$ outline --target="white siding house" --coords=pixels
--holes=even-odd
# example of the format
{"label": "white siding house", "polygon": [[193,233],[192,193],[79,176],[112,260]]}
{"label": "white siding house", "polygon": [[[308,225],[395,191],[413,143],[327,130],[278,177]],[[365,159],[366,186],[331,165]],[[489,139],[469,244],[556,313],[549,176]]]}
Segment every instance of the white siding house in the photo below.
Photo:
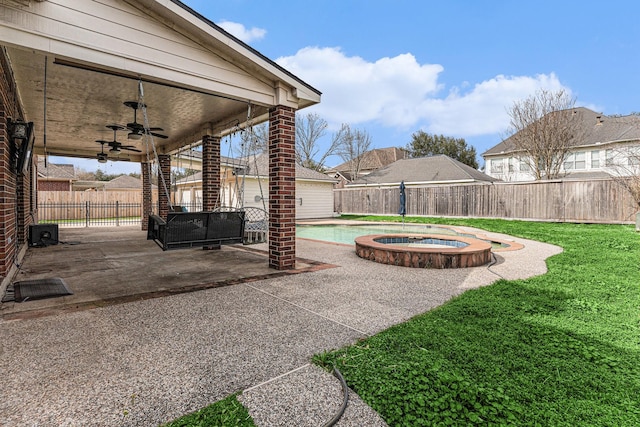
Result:
{"label": "white siding house", "polygon": [[[221,158],[221,185],[220,206],[237,207],[254,207],[268,209],[268,156],[264,154],[245,162],[227,158]],[[316,171],[296,165],[296,219],[328,218],[334,216],[333,203],[333,187],[336,181],[326,175]],[[202,174],[199,172],[191,176],[183,178],[176,183],[173,198],[176,205],[201,207],[202,187]]]}
{"label": "white siding house", "polygon": [[[636,115],[609,117],[581,107],[576,109],[581,113],[584,129],[584,136],[580,141],[575,141],[571,151],[564,161],[560,170],[563,178],[607,178],[612,175],[621,176],[637,174],[640,163],[640,116]],[[517,151],[512,141],[508,138],[482,154],[485,161],[485,174],[504,181],[530,181],[535,179],[527,159],[523,157],[523,153]]]}

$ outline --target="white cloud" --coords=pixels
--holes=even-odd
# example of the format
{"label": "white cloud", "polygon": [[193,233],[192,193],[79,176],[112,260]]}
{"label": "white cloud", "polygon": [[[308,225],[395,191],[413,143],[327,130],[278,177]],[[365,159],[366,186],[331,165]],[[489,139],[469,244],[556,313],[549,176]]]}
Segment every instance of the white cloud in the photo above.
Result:
{"label": "white cloud", "polygon": [[386,57],[373,62],[367,62],[363,58],[346,56],[339,48],[324,48],[308,47],[299,51],[293,56],[278,58],[276,62],[313,86],[323,92],[322,103],[313,110],[334,126],[344,123],[355,124],[371,121],[378,121],[389,126],[406,126],[417,122],[416,107],[431,95],[435,95],[439,88],[437,81],[438,75],[443,69],[440,65],[420,65],[412,54],[403,54],[392,58]]}
{"label": "white cloud", "polygon": [[226,31],[239,39],[245,43],[249,43],[254,41],[263,39],[266,34],[266,30],[259,28],[255,27],[248,29],[242,24],[229,21],[221,21],[216,24],[221,27]]}
{"label": "white cloud", "polygon": [[494,78],[477,84],[470,90],[462,93],[455,87],[445,99],[426,99],[420,108],[423,117],[427,123],[424,127],[429,132],[462,137],[497,133],[505,131],[509,123],[508,110],[514,102],[525,98],[542,88],[555,91],[563,88],[570,92],[569,88],[564,88],[555,74],[543,75],[532,76],[506,76],[500,75]]}
{"label": "white cloud", "polygon": [[322,101],[320,105],[313,107],[313,111],[327,120],[332,128],[337,128],[342,122],[361,126],[369,122],[402,130],[423,128],[429,132],[460,137],[493,134],[504,131],[508,125],[507,109],[515,101],[525,98],[541,88],[552,90],[564,88],[555,74],[528,76],[499,76],[473,85],[468,82],[461,82],[460,87],[452,87],[446,96],[438,96],[444,89],[438,78],[444,67],[438,64],[419,64],[414,56],[408,53],[390,58],[386,57],[370,62],[356,56],[348,56],[338,48],[307,47],[298,51],[295,55],[278,58],[276,62],[322,92]]}

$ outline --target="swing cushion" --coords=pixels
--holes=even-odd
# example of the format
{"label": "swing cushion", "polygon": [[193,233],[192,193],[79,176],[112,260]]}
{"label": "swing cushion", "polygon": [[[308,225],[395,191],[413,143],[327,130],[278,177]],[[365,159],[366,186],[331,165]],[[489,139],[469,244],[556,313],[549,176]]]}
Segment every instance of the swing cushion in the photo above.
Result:
{"label": "swing cushion", "polygon": [[244,232],[244,211],[233,211],[229,212],[169,212],[166,221],[155,215],[150,215],[147,239],[153,240],[165,250],[172,249],[242,243]]}

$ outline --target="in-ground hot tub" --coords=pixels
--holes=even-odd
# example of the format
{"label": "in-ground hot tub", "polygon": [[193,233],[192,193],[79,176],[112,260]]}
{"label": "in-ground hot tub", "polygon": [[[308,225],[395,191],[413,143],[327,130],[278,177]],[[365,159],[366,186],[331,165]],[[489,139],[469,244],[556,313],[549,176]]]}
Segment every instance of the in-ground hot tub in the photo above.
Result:
{"label": "in-ground hot tub", "polygon": [[425,234],[408,234],[382,234],[361,236],[355,239],[356,253],[359,257],[380,263],[385,264],[419,268],[434,268],[439,269],[472,267],[484,265],[491,261],[491,243],[481,240],[468,237]]}

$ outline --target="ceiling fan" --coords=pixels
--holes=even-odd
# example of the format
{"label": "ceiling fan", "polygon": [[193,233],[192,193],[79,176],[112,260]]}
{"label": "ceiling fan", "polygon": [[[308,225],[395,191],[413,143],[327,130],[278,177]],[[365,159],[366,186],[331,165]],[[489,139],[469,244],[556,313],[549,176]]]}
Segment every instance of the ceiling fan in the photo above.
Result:
{"label": "ceiling fan", "polygon": [[107,144],[110,148],[109,153],[112,155],[116,155],[120,154],[122,150],[137,152],[143,152],[131,145],[124,145],[116,140],[116,135],[118,130],[125,130],[126,128],[122,126],[114,124],[105,126],[113,131],[114,135],[112,141],[100,140],[95,140],[102,145],[101,153],[98,153],[98,161],[104,163],[106,161],[108,154],[104,152],[104,145]]}
{"label": "ceiling fan", "polygon": [[108,157],[107,153],[104,153],[104,144],[105,143],[101,142],[102,147],[101,148],[101,152],[99,153],[97,153],[97,159],[99,163],[106,163],[108,158]]}
{"label": "ceiling fan", "polygon": [[152,127],[148,129],[145,129],[144,125],[137,122],[137,113],[138,109],[145,108],[146,105],[137,101],[127,101],[123,104],[134,110],[134,119],[132,123],[127,123],[126,128],[130,130],[128,135],[128,139],[135,139],[133,140],[141,139],[143,134],[147,133],[147,132],[155,137],[165,139],[169,137],[167,136],[156,132],[159,131],[163,131],[163,129],[159,127]]}

